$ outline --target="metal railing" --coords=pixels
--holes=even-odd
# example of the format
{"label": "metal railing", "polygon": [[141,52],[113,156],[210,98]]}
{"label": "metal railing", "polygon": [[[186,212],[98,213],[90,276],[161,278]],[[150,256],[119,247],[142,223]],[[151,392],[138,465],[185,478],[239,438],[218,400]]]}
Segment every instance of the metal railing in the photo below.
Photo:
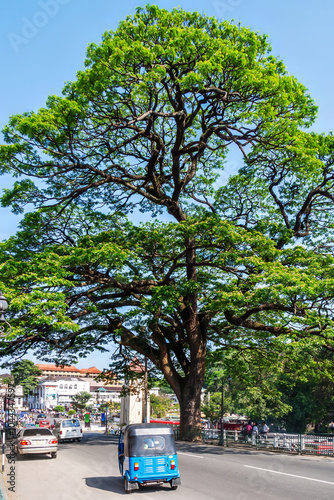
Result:
{"label": "metal railing", "polygon": [[[248,447],[254,449],[261,450],[266,449],[266,450],[283,452],[301,454],[308,454],[320,456],[334,456],[334,434],[303,434],[281,433],[255,434],[244,436],[240,431],[234,430],[224,430],[222,436],[220,430],[216,429],[206,429],[202,431],[202,439],[204,443],[211,444],[219,444],[230,447]],[[176,432],[176,439],[178,439],[178,432]]]}

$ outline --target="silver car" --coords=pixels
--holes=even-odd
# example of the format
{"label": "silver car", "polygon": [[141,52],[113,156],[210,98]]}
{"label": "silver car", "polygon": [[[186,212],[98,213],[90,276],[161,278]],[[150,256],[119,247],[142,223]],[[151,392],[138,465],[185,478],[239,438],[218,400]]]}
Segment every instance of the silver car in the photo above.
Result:
{"label": "silver car", "polygon": [[58,440],[51,431],[47,428],[26,428],[20,430],[17,436],[17,448],[18,456],[29,454],[51,454],[52,459],[57,457],[58,444]]}

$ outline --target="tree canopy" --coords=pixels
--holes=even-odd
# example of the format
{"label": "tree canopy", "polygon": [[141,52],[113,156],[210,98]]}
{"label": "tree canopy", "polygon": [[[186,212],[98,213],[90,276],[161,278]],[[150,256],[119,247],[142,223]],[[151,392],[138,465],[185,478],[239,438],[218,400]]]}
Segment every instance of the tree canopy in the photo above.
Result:
{"label": "tree canopy", "polygon": [[[208,348],[222,357],[226,351],[267,356],[282,351],[287,344],[311,343],[333,351],[333,193],[333,137],[306,131],[315,120],[317,108],[304,86],[288,73],[281,59],[273,56],[266,36],[244,27],[180,9],[170,11],[147,5],[121,23],[116,31],[105,32],[100,45],[92,44],[87,51],[86,69],[78,72],[76,81],[65,84],[62,96],[49,96],[45,108],[11,117],[4,131],[6,144],[0,147],[0,170],[21,178],[2,196],[2,203],[19,213],[27,207],[35,209],[24,216],[19,233],[0,245],[2,290],[11,300],[13,333],[0,343],[2,355],[24,353],[33,347],[41,357],[73,362],[77,356],[114,344],[119,346],[118,353],[128,360],[128,351],[136,351],[161,371],[180,401],[182,437],[192,437],[200,429],[200,399]],[[241,167],[223,183],[224,168],[228,168],[231,154],[238,155]],[[129,221],[138,211],[150,213],[157,220],[139,224]]]}
{"label": "tree canopy", "polygon": [[85,391],[81,391],[72,396],[71,397],[71,403],[74,408],[75,412],[79,409],[83,409],[86,407],[86,403],[91,399],[91,395],[90,393]]}
{"label": "tree canopy", "polygon": [[38,367],[31,361],[27,359],[23,359],[20,361],[15,362],[12,366],[11,374],[15,385],[21,385],[23,388],[23,392],[26,397],[39,383],[38,375],[39,377],[42,373]]}

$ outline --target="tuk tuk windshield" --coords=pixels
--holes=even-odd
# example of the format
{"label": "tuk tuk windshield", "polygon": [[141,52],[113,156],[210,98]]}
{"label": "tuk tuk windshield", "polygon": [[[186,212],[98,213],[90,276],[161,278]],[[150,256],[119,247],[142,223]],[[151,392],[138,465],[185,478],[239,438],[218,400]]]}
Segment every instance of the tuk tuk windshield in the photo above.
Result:
{"label": "tuk tuk windshield", "polygon": [[129,441],[129,454],[134,457],[139,456],[166,455],[173,455],[176,453],[175,448],[174,438],[173,434],[165,434],[163,435],[140,435],[130,436]]}

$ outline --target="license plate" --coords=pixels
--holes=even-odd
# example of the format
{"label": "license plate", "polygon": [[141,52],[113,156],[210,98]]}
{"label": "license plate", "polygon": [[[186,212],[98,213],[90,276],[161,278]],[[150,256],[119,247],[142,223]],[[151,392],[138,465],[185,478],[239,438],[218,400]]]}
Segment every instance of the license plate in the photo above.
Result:
{"label": "license plate", "polygon": [[41,440],[37,440],[36,439],[35,444],[45,444],[45,441]]}

